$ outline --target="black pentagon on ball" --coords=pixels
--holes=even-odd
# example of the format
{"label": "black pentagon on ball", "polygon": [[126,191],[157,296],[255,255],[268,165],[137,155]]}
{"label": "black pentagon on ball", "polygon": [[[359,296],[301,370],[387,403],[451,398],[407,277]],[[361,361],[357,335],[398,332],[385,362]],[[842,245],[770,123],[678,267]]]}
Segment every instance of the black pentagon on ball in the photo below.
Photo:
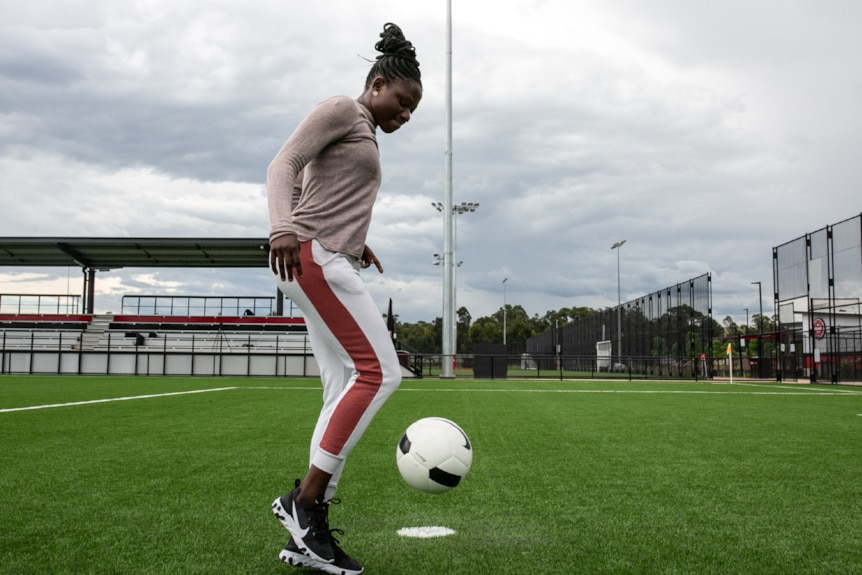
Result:
{"label": "black pentagon on ball", "polygon": [[411,442],[406,433],[401,436],[402,437],[399,442],[399,448],[402,454],[405,454],[409,452],[411,446]]}
{"label": "black pentagon on ball", "polygon": [[436,467],[429,470],[429,478],[433,481],[441,485],[452,488],[456,487],[460,482],[461,476],[450,473]]}

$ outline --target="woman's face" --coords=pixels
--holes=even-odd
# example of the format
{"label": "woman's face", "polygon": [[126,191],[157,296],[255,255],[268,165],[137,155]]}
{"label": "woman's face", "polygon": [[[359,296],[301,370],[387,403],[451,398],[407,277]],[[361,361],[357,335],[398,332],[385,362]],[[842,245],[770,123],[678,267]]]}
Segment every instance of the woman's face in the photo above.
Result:
{"label": "woman's face", "polygon": [[414,80],[398,79],[391,81],[386,81],[381,78],[377,78],[372,85],[372,90],[377,90],[379,95],[370,97],[371,103],[370,109],[376,123],[384,133],[391,133],[397,130],[404,124],[410,120],[412,114],[417,107],[422,97],[422,86]]}

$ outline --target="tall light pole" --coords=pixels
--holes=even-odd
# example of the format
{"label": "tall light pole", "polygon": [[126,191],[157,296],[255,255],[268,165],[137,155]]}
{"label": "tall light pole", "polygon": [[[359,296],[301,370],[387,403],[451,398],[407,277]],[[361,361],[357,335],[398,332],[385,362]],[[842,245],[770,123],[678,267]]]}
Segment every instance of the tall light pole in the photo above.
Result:
{"label": "tall light pole", "polygon": [[476,202],[462,202],[452,207],[453,213],[453,226],[454,230],[453,235],[453,272],[452,276],[453,280],[453,298],[452,309],[453,316],[451,324],[453,348],[453,353],[457,355],[457,268],[463,264],[463,261],[454,262],[457,252],[458,238],[458,218],[454,216],[475,212],[480,204]]}
{"label": "tall light pole", "polygon": [[[463,264],[463,261],[454,262],[455,254],[457,253],[458,237],[458,218],[454,216],[453,220],[454,235],[453,246],[453,264],[456,268],[453,272],[453,282],[454,286],[453,297],[453,309],[455,314],[457,314],[457,268]],[[455,216],[475,212],[478,208],[480,204],[476,202],[463,202],[452,207]]]}
{"label": "tall light pole", "polygon": [[444,265],[443,314],[442,354],[444,358],[441,362],[441,378],[454,378],[454,368],[450,360],[454,355],[454,343],[452,339],[454,316],[454,289],[453,263],[454,259],[453,248],[454,239],[452,201],[452,33],[451,0],[447,0],[446,31],[446,47],[445,116],[445,139],[444,156],[445,160],[444,179],[444,202],[442,208],[444,223],[443,261]]}
{"label": "tall light pole", "polygon": [[[475,212],[480,204],[476,202],[463,202],[453,206],[448,210],[450,217],[449,229],[452,233],[452,240],[448,259],[444,250],[443,258],[438,258],[437,266],[442,262],[444,266],[444,283],[443,322],[443,340],[442,353],[445,358],[450,357],[454,358],[457,352],[457,321],[456,294],[457,290],[456,269],[464,262],[455,262],[455,257],[457,246],[457,215]],[[444,213],[444,223],[447,212],[446,206],[443,202],[430,202],[437,211]],[[441,369],[441,377],[454,377],[453,373],[447,376],[445,369]]]}
{"label": "tall light pole", "polygon": [[503,319],[503,345],[506,346],[506,325],[507,309],[506,284],[508,280],[507,276],[502,282],[504,294]]}
{"label": "tall light pole", "polygon": [[763,372],[762,367],[763,350],[762,347],[763,323],[763,315],[762,296],[761,281],[755,281],[750,283],[758,286],[758,290],[760,306],[760,312],[758,332],[758,377],[762,377]]}
{"label": "tall light pole", "polygon": [[610,248],[617,251],[617,261],[618,297],[618,328],[617,332],[618,342],[618,356],[621,361],[622,355],[622,343],[621,320],[621,298],[620,275],[620,249],[626,242],[626,240],[614,243]]}

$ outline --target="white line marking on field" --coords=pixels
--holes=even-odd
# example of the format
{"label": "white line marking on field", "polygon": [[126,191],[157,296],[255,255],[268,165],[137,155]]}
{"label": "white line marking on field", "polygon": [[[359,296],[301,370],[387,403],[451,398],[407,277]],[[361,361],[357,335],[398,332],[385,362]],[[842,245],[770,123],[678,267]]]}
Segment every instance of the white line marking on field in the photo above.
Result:
{"label": "white line marking on field", "polygon": [[448,536],[456,533],[457,532],[447,527],[437,526],[423,526],[419,527],[405,527],[398,530],[397,534],[403,537],[420,538],[432,538]]}
{"label": "white line marking on field", "polygon": [[[491,389],[447,388],[401,388],[397,391],[410,392],[481,392],[504,393],[560,393],[631,394],[702,394],[733,395],[813,396],[862,395],[862,391],[846,390],[829,390],[809,389],[797,391],[734,391],[714,389],[708,390],[646,390],[580,389]],[[252,390],[283,390],[320,391],[321,387],[241,386],[227,387],[164,393],[63,403],[0,409],[0,413],[5,413],[114,402],[194,394],[243,389]]]}
{"label": "white line marking on field", "polygon": [[[765,391],[761,392],[753,391],[696,390],[620,390],[598,389],[549,389],[545,390],[539,389],[463,389],[449,388],[427,389],[414,388],[408,389],[401,388],[397,391],[414,392],[465,392],[526,393],[595,393],[600,394],[604,393],[617,394],[705,394],[728,395],[761,395],[792,396],[796,395],[819,396],[848,395],[847,391],[825,391],[809,392],[801,391]],[[848,392],[852,395],[860,395],[862,392]]]}
{"label": "white line marking on field", "polygon": [[52,408],[73,406],[123,401],[153,398],[213,392],[238,389],[235,387],[225,387],[223,388],[217,388],[166,393],[114,398],[93,400],[74,402],[14,408],[0,409],[0,413],[34,410]]}
{"label": "white line marking on field", "polygon": [[[800,392],[804,391],[815,394],[826,392],[830,394],[839,394],[844,393],[853,395],[862,393],[862,391],[854,389],[829,388],[814,386],[797,386],[796,387]],[[771,385],[752,383],[743,383],[735,383],[732,385],[741,387],[745,386],[759,388],[786,389],[786,387],[777,385]]]}
{"label": "white line marking on field", "polygon": [[322,391],[322,387],[319,385],[315,387],[297,387],[275,386],[247,386],[237,387],[237,389],[269,390],[292,390],[315,391]]}

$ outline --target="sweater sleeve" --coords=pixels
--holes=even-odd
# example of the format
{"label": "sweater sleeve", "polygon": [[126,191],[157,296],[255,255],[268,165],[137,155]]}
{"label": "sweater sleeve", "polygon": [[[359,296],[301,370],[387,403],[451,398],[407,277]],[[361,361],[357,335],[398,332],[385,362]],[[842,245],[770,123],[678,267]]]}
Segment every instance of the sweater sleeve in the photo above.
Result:
{"label": "sweater sleeve", "polygon": [[292,223],[292,212],[301,195],[302,187],[302,169],[328,146],[348,134],[355,119],[355,105],[352,99],[345,97],[332,98],[323,102],[313,109],[300,124],[279,151],[268,167],[266,188],[270,222],[270,240],[295,232]]}

